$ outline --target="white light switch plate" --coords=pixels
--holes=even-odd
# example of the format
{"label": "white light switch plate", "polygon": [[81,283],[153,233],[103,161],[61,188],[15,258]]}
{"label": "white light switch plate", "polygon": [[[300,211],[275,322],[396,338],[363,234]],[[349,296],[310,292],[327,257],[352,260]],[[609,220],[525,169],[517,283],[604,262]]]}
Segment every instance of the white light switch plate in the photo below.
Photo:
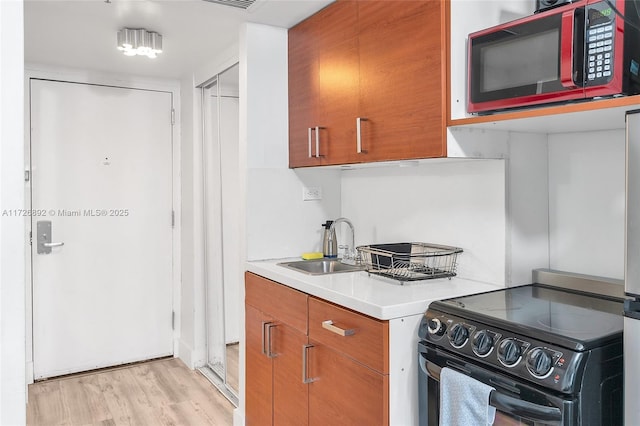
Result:
{"label": "white light switch plate", "polygon": [[303,201],[316,200],[321,200],[322,198],[322,188],[320,187],[303,187]]}

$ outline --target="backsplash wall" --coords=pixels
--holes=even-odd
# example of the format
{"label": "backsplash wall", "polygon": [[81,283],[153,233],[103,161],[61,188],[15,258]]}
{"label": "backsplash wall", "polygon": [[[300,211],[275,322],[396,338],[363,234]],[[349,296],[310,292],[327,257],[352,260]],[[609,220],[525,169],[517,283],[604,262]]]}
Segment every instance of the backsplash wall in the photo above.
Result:
{"label": "backsplash wall", "polygon": [[620,279],[624,278],[625,159],[625,130],[606,131],[549,135],[549,215],[550,237],[550,267],[554,269]]}
{"label": "backsplash wall", "polygon": [[448,160],[428,162],[412,167],[388,167],[348,170],[342,171],[342,214],[354,223],[356,234],[356,245],[409,241],[437,243],[462,247],[465,252],[459,256],[458,273],[460,277],[501,284],[505,284],[505,231],[506,215],[505,160]]}

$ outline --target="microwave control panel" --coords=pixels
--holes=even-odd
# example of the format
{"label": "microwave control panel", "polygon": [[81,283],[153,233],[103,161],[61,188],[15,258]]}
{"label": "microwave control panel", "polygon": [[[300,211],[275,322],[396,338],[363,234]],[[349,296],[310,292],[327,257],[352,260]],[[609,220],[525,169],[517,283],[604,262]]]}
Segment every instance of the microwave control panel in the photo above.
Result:
{"label": "microwave control panel", "polygon": [[585,60],[585,73],[586,79],[585,84],[589,86],[605,84],[611,80],[614,66],[615,14],[611,7],[604,2],[600,2],[588,6],[586,15]]}

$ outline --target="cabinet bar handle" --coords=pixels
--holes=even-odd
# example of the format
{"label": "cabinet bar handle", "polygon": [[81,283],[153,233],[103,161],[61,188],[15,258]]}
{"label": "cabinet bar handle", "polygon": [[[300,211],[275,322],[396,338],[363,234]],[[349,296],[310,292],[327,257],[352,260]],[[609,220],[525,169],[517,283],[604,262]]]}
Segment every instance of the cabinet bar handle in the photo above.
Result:
{"label": "cabinet bar handle", "polygon": [[317,158],[321,157],[320,152],[320,131],[321,127],[316,126],[315,128],[316,136],[315,134],[316,144],[316,158]]}
{"label": "cabinet bar handle", "polygon": [[327,320],[322,322],[322,327],[325,329],[337,334],[341,336],[347,336],[354,335],[355,333],[355,329],[343,329],[338,327],[334,325],[332,320]]}
{"label": "cabinet bar handle", "polygon": [[275,358],[276,354],[272,353],[271,349],[272,345],[272,336],[271,329],[277,326],[271,322],[262,322],[262,353],[269,358]]}
{"label": "cabinet bar handle", "polygon": [[316,378],[308,378],[307,376],[308,362],[308,349],[314,347],[314,345],[309,344],[305,344],[302,348],[302,381],[304,384],[308,384],[313,382],[317,380]]}
{"label": "cabinet bar handle", "polygon": [[356,132],[357,154],[366,153],[366,151],[363,151],[362,146],[361,124],[362,121],[368,121],[368,119],[367,118],[357,117],[356,122],[356,126],[357,134]]}
{"label": "cabinet bar handle", "polygon": [[263,355],[267,355],[267,352],[265,348],[265,334],[266,336],[265,328],[267,324],[271,324],[267,322],[262,321],[262,331],[261,346],[261,350]]}
{"label": "cabinet bar handle", "polygon": [[311,158],[313,157],[312,152],[312,134],[313,128],[309,127],[308,130],[308,157]]}

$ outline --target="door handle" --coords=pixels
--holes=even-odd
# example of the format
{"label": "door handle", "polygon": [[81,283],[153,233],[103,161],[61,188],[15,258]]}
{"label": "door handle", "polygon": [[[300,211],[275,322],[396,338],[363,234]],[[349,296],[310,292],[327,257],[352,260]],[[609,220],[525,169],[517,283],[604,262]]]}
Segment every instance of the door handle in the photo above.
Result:
{"label": "door handle", "polygon": [[37,254],[49,254],[52,252],[52,248],[57,247],[62,247],[64,244],[64,242],[52,242],[52,226],[51,221],[38,221],[36,225],[36,234],[37,250]]}
{"label": "door handle", "polygon": [[54,243],[43,243],[43,246],[49,248],[55,247],[59,247],[64,246],[65,243],[63,242],[56,242]]}

